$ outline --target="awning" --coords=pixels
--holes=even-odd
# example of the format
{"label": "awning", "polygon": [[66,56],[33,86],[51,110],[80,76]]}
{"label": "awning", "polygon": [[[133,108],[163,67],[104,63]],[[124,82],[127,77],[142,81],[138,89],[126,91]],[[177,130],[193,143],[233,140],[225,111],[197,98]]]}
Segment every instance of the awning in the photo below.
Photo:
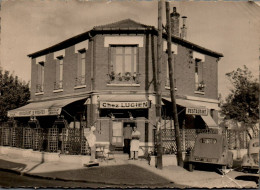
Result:
{"label": "awning", "polygon": [[211,116],[209,115],[205,116],[201,115],[201,117],[209,128],[218,128],[218,126]]}
{"label": "awning", "polygon": [[[186,114],[191,115],[206,115],[204,116],[208,115],[208,110],[205,106],[201,106],[195,105],[188,101],[189,100],[180,99],[176,99],[176,104],[178,105],[186,108]],[[171,102],[171,98],[167,98],[163,97],[162,99],[166,100],[167,101]]]}
{"label": "awning", "polygon": [[8,111],[8,117],[21,117],[38,116],[57,115],[58,115],[61,113],[61,109],[67,105],[74,102],[84,99],[86,99],[86,97],[79,97],[75,98],[68,98],[64,99],[47,101],[37,102],[33,102],[29,104],[19,108],[12,110]]}

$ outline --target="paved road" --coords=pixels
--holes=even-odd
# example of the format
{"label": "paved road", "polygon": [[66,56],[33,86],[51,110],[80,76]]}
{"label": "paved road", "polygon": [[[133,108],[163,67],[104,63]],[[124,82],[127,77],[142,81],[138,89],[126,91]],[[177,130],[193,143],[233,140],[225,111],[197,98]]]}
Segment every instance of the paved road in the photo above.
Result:
{"label": "paved road", "polygon": [[[120,185],[121,186],[116,185],[112,185],[97,183],[76,182],[47,179],[38,178],[27,176],[22,176],[18,174],[11,172],[4,171],[0,171],[0,187],[5,188],[17,188],[21,187],[34,188],[36,187],[39,188],[43,187],[46,188],[50,187],[55,188],[63,187],[72,188],[106,188],[104,187],[111,188],[120,188],[118,187],[125,188],[130,187],[134,187],[136,186],[132,186]],[[184,186],[177,185],[173,184],[169,184],[167,185],[159,185],[161,186],[155,185],[150,185],[149,188],[160,188],[164,187],[175,188],[183,188]],[[142,186],[144,188],[149,186]],[[137,186],[140,187],[140,185]]]}

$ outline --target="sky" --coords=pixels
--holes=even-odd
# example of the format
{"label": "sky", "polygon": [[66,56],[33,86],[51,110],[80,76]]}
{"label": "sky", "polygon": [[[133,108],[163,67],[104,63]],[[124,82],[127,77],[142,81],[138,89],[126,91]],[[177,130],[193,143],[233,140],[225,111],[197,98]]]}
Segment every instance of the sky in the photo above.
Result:
{"label": "sky", "polygon": [[[106,1],[98,0],[94,1],[80,0],[17,0],[15,1],[7,0],[1,2],[1,45],[0,64],[4,70],[8,70],[13,73],[26,82],[30,81],[31,71],[31,61],[27,55],[48,47],[79,34],[92,29],[95,26],[106,24],[129,18],[141,23],[157,27],[157,1],[141,0],[118,0]],[[219,85],[219,92],[224,97],[228,96],[231,86],[224,74],[246,65],[258,79],[259,74],[260,22],[260,5],[251,2],[234,1],[230,2],[216,1],[212,2],[194,1],[170,1],[171,9],[174,5],[182,16],[187,16],[187,25],[188,29],[187,40],[214,51],[224,54],[224,56],[219,62],[218,69]],[[163,22],[165,26],[165,13],[163,13]]]}

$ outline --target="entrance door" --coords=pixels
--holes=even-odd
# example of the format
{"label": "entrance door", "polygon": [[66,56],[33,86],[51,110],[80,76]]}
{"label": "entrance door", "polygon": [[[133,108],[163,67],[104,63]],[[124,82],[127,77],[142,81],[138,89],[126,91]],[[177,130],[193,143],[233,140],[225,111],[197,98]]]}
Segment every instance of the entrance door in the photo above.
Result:
{"label": "entrance door", "polygon": [[117,147],[123,147],[123,123],[120,121],[113,121],[112,128],[112,145],[115,145]]}

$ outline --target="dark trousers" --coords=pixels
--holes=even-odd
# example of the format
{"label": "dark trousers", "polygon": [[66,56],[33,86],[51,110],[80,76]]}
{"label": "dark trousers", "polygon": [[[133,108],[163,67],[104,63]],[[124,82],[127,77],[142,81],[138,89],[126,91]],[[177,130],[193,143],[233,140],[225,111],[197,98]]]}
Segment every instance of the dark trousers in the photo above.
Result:
{"label": "dark trousers", "polygon": [[124,139],[124,153],[126,153],[130,154],[130,139]]}

